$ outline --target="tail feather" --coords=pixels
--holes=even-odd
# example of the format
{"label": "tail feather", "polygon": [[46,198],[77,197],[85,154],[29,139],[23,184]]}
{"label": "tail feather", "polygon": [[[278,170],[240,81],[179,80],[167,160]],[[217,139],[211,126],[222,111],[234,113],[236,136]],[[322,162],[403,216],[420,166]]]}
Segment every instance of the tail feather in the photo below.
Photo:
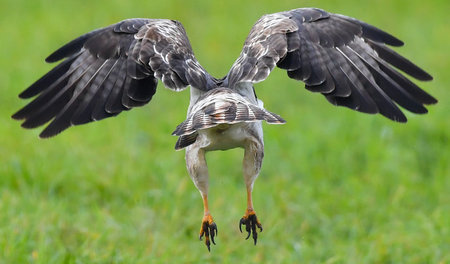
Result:
{"label": "tail feather", "polygon": [[198,134],[199,133],[195,132],[194,133],[186,135],[180,136],[177,141],[175,146],[175,150],[180,150],[192,144],[196,141]]}
{"label": "tail feather", "polygon": [[214,127],[220,124],[234,124],[242,122],[248,122],[265,121],[270,124],[283,124],[286,122],[283,118],[276,114],[268,111],[261,106],[252,103],[241,95],[230,89],[226,88],[219,88],[208,93],[194,105],[186,120],[179,125],[171,135],[181,136],[188,135],[200,130]]}

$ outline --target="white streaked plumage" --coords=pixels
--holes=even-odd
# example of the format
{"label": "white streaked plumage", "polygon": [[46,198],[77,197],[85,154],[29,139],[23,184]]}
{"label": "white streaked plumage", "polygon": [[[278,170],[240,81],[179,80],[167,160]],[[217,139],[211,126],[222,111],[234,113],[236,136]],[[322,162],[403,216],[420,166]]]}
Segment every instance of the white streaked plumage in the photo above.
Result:
{"label": "white streaked plumage", "polygon": [[[53,136],[72,126],[99,120],[116,115],[125,110],[144,105],[152,99],[159,79],[167,88],[177,91],[191,87],[190,102],[186,120],[176,128],[173,134],[179,136],[175,149],[186,148],[186,162],[189,173],[203,197],[205,211],[200,236],[205,236],[208,249],[216,234],[217,229],[208,210],[207,198],[209,177],[205,157],[206,151],[223,150],[239,147],[244,148],[243,170],[248,196],[246,213],[240,222],[257,243],[257,227],[263,230],[254,212],[251,196],[254,181],[259,174],[264,153],[262,121],[278,124],[285,122],[281,117],[264,109],[262,102],[256,96],[253,84],[265,80],[276,66],[287,71],[288,77],[305,82],[305,89],[322,94],[331,104],[343,106],[365,113],[379,113],[395,121],[406,122],[406,118],[398,106],[414,113],[427,113],[424,105],[436,103],[435,99],[394,68],[421,81],[432,80],[431,76],[417,66],[388,47],[404,45],[401,41],[380,29],[355,19],[313,8],[302,8],[263,16],[253,26],[245,42],[241,53],[226,76],[220,79],[213,78],[196,60],[184,28],[179,21],[163,19],[129,19],[85,34],[63,46],[48,57],[47,62],[64,61],[20,94],[21,99],[35,97],[32,101],[12,116],[16,119],[23,120],[22,127],[33,128],[49,123],[39,136],[44,138]],[[276,93],[281,92],[281,87],[276,87]]]}

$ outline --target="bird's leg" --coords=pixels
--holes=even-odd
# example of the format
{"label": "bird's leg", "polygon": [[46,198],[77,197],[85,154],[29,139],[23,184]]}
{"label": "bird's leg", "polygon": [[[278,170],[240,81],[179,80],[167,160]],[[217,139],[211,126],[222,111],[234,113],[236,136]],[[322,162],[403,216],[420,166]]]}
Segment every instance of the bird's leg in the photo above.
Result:
{"label": "bird's leg", "polygon": [[253,208],[252,199],[252,192],[251,188],[247,190],[247,209],[243,217],[240,219],[239,226],[240,231],[242,232],[242,225],[244,225],[245,229],[248,234],[246,238],[247,240],[251,234],[254,241],[255,246],[256,245],[258,236],[256,228],[260,228],[259,229],[261,233],[263,230],[261,223],[259,221]]}
{"label": "bird's leg", "polygon": [[242,232],[242,225],[244,225],[245,229],[248,234],[246,238],[247,240],[251,234],[253,239],[256,246],[258,234],[256,228],[260,228],[259,229],[261,233],[263,230],[262,226],[257,217],[253,207],[252,194],[253,186],[254,182],[258,175],[261,167],[263,156],[263,148],[262,144],[253,143],[246,147],[245,150],[243,165],[244,179],[246,184],[247,194],[247,208],[244,216],[240,219],[239,226],[240,231]]}
{"label": "bird's leg", "polygon": [[202,194],[204,209],[204,215],[202,220],[202,224],[200,230],[200,232],[199,237],[201,241],[204,235],[205,237],[205,243],[209,251],[210,251],[210,246],[211,242],[215,245],[214,237],[217,235],[217,226],[213,220],[213,218],[209,212],[207,196],[206,194]]}
{"label": "bird's leg", "polygon": [[209,175],[205,157],[205,152],[194,144],[186,148],[186,163],[188,171],[195,185],[200,192],[203,200],[204,210],[204,215],[203,217],[199,235],[201,241],[204,235],[205,238],[205,244],[210,252],[210,248],[211,242],[215,245],[214,237],[217,236],[217,227],[213,220],[209,210],[208,203]]}

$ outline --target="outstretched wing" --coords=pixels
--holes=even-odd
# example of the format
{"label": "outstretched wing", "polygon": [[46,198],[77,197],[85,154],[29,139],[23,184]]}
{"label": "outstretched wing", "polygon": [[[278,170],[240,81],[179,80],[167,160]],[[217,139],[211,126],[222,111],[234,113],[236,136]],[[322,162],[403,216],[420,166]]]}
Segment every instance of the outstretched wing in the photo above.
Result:
{"label": "outstretched wing", "polygon": [[225,80],[231,88],[242,82],[256,83],[266,79],[275,66],[285,69],[291,78],[305,82],[307,89],[313,92],[320,92],[334,105],[345,106],[358,111],[368,113],[379,113],[395,121],[406,122],[406,118],[396,104],[414,113],[426,113],[425,104],[432,104],[438,101],[396,70],[392,66],[417,79],[424,81],[433,79],[430,75],[408,60],[386,46],[402,46],[403,42],[373,26],[349,17],[328,13],[322,10],[313,8],[303,8],[284,12],[266,15],[256,22],[246,40],[241,54],[232,67]]}
{"label": "outstretched wing", "polygon": [[54,62],[64,59],[61,63],[21,93],[18,97],[25,98],[37,97],[27,105],[12,116],[15,119],[24,120],[22,126],[26,128],[32,128],[40,126],[52,120],[39,136],[44,137],[54,136],[72,125],[77,125],[114,116],[125,110],[144,105],[149,102],[156,91],[158,79],[162,81],[166,87],[177,91],[183,89],[189,85],[197,89],[206,90],[215,85],[215,80],[203,69],[195,58],[184,28],[179,22],[170,20],[152,19],[128,19],[105,28],[99,29],[83,35],[63,46],[48,57],[46,62]]}

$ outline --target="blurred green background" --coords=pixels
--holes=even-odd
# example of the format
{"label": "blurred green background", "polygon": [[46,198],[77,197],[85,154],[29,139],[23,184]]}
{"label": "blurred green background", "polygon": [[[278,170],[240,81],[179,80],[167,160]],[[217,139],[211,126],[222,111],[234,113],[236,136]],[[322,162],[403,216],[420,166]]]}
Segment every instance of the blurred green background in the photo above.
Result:
{"label": "blurred green background", "polygon": [[[0,263],[299,263],[450,263],[450,128],[449,113],[450,58],[449,47],[450,37],[449,0],[307,1],[256,1],[108,0],[90,1],[0,0],[0,192]],[[72,128],[49,140],[38,140],[39,130],[25,130],[9,116],[26,103],[16,95],[52,68],[43,61],[47,55],[66,42],[88,31],[131,17],[168,18],[180,20],[185,26],[198,60],[215,77],[224,76],[239,54],[246,36],[254,22],[263,14],[311,6],[358,18],[384,29],[406,42],[405,47],[397,50],[431,73],[436,80],[420,85],[441,101],[429,108],[430,113],[423,116],[408,114],[409,122],[405,124],[394,123],[380,116],[365,115],[330,105],[322,96],[305,91],[302,84],[288,79],[283,71],[276,69],[266,82],[257,85],[257,93],[268,109],[283,116],[289,123],[282,126],[265,126],[266,155],[261,174],[255,185],[254,200],[257,213],[265,228],[256,247],[238,231],[238,222],[245,209],[245,189],[241,174],[242,150],[210,153],[208,157],[211,178],[210,207],[219,229],[218,243],[209,254],[197,237],[202,215],[202,202],[185,169],[184,152],[174,152],[175,137],[169,136],[177,124],[184,120],[189,91],[174,93],[160,86],[151,104],[94,124]]]}

